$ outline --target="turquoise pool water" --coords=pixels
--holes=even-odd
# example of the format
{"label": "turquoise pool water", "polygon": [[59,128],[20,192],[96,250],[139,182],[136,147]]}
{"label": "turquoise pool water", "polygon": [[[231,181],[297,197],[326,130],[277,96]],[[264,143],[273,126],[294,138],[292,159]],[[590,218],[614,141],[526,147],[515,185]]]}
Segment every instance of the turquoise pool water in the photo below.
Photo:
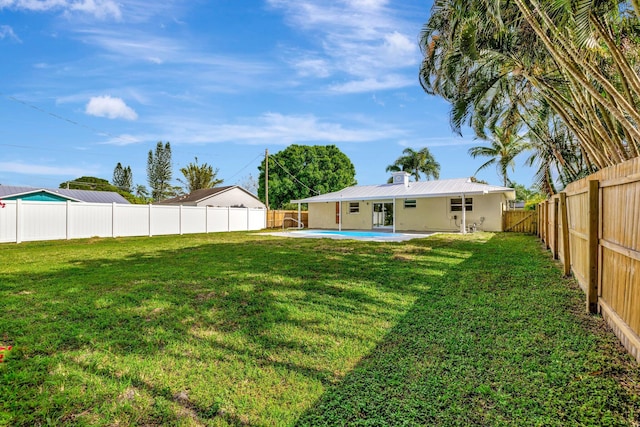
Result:
{"label": "turquoise pool water", "polygon": [[365,231],[349,231],[327,230],[301,230],[292,232],[294,233],[306,235],[330,235],[334,236],[357,237],[395,238],[405,235],[400,233],[385,232]]}
{"label": "turquoise pool water", "polygon": [[282,237],[311,238],[349,239],[376,242],[399,242],[413,239],[426,237],[435,233],[397,233],[378,231],[355,231],[321,230],[305,229],[303,230],[287,231],[283,232],[265,233],[270,235]]}

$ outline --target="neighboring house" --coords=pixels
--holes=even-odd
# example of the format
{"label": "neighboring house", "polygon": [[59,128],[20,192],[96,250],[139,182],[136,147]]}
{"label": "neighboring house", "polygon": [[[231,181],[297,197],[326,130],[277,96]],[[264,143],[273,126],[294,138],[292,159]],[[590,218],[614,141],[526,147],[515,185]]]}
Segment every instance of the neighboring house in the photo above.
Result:
{"label": "neighboring house", "polygon": [[160,201],[155,204],[161,205],[205,206],[220,207],[228,207],[259,208],[266,209],[266,206],[256,196],[239,186],[236,185],[232,186],[227,186],[196,190],[191,193],[186,195]]}
{"label": "neighboring house", "polygon": [[37,201],[45,201],[64,202],[69,201],[74,202],[97,203],[107,203],[130,204],[125,198],[116,192],[102,191],[77,190],[71,189],[54,189],[0,185],[0,199],[5,201],[10,200]]}
{"label": "neighboring house", "polygon": [[493,231],[502,231],[502,211],[507,207],[507,200],[515,200],[515,189],[478,183],[468,178],[418,182],[409,182],[409,175],[405,172],[394,172],[392,184],[348,187],[340,191],[294,201],[290,203],[308,203],[309,228],[362,230],[385,229],[396,231],[458,231],[467,230],[475,226],[476,230]]}

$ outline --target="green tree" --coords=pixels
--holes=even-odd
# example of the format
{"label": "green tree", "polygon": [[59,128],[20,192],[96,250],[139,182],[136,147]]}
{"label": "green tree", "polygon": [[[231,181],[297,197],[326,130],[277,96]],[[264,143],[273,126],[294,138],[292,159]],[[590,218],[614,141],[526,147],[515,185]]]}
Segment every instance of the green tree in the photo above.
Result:
{"label": "green tree", "polygon": [[87,176],[83,176],[70,181],[62,182],[59,186],[59,188],[74,189],[86,190],[95,191],[110,191],[117,192],[118,188],[112,185],[108,180],[96,177]]}
{"label": "green tree", "polygon": [[[306,146],[294,144],[279,152],[269,156],[269,207],[277,209],[286,206],[291,200],[303,198],[340,190],[356,184],[355,175],[355,168],[349,158],[334,145],[320,146]],[[260,172],[259,179],[258,197],[265,202],[265,160],[258,168]]]}
{"label": "green tree", "polygon": [[186,192],[190,193],[196,190],[202,189],[213,188],[224,182],[223,179],[216,178],[219,171],[216,167],[215,171],[212,166],[206,163],[199,165],[197,157],[195,157],[195,163],[190,163],[185,167],[181,168],[180,171],[184,176],[184,180],[178,178],[178,182],[182,183]]}
{"label": "green tree", "polygon": [[133,192],[132,186],[133,186],[132,172],[130,166],[123,167],[119,161],[114,169],[112,181],[113,185],[129,193]]}
{"label": "green tree", "polygon": [[138,197],[126,191],[111,184],[108,180],[100,178],[87,176],[83,176],[73,180],[60,183],[59,188],[95,191],[106,191],[115,192],[121,195],[131,203],[136,204],[146,203],[146,199]]}
{"label": "green tree", "polygon": [[405,171],[411,174],[416,181],[420,180],[421,174],[425,175],[426,180],[429,180],[432,176],[435,180],[439,179],[440,165],[435,159],[427,147],[425,147],[417,151],[410,148],[404,149],[401,156],[392,164],[386,167],[386,171],[389,172]]}
{"label": "green tree", "polygon": [[158,201],[169,197],[176,192],[172,191],[170,183],[172,177],[172,170],[171,149],[169,141],[163,145],[162,141],[159,141],[156,146],[155,153],[151,149],[148,154],[147,169],[147,178],[151,192],[151,197],[153,201]]}
{"label": "green tree", "polygon": [[500,176],[505,187],[509,184],[508,169],[514,170],[515,166],[515,157],[522,152],[525,146],[521,138],[514,133],[498,127],[492,130],[492,137],[489,141],[491,145],[471,147],[468,152],[473,158],[480,157],[489,157],[489,160],[483,164],[477,169],[476,173],[492,165],[495,165],[499,176]]}

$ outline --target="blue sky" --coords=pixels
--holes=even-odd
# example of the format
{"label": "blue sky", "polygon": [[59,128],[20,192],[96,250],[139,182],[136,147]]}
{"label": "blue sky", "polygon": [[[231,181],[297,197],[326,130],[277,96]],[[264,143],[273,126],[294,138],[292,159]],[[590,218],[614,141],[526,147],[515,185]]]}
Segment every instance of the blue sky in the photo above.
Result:
{"label": "blue sky", "polygon": [[[272,154],[291,144],[335,144],[354,162],[358,184],[386,183],[386,169],[405,149],[428,147],[441,165],[441,178],[470,177],[485,160],[468,157],[467,148],[480,144],[467,129],[461,138],[450,130],[447,103],[422,91],[417,78],[421,56],[417,41],[422,26],[428,18],[432,2],[421,0],[216,0],[207,1],[87,0],[0,0],[0,45],[3,61],[0,76],[0,184],[57,187],[60,182],[87,174],[111,180],[116,162],[131,166],[135,184],[146,184],[146,154],[160,141],[171,141],[175,178],[181,176],[179,169],[195,159],[214,165],[226,184],[242,184],[250,174],[255,176],[266,147]],[[532,174],[520,161],[512,178],[529,187]],[[501,183],[493,167],[476,175],[494,184]]]}

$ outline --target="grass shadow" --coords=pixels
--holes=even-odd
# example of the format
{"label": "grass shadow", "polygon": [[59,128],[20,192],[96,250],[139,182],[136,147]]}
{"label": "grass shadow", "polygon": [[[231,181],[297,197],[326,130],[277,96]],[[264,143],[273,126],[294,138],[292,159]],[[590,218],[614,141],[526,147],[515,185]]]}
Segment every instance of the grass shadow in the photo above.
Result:
{"label": "grass shadow", "polygon": [[532,237],[504,234],[495,236],[479,250],[476,245],[462,240],[453,242],[452,249],[474,254],[463,262],[453,266],[414,302],[411,308],[376,346],[339,384],[329,387],[320,399],[297,420],[297,426],[346,425],[428,425],[432,426],[545,425],[634,425],[640,418],[640,376],[633,360],[625,353],[612,334],[603,329],[601,319],[583,314],[583,295],[573,282],[558,279],[562,275]]}
{"label": "grass shadow", "polygon": [[434,249],[428,240],[407,244],[381,244],[344,241],[287,239],[240,234],[38,243],[0,247],[7,263],[0,267],[0,290],[6,318],[1,331],[15,350],[0,372],[0,379],[9,386],[0,410],[15,426],[57,422],[143,424],[147,423],[290,424],[329,385],[337,383],[445,270],[469,255],[443,246]]}

